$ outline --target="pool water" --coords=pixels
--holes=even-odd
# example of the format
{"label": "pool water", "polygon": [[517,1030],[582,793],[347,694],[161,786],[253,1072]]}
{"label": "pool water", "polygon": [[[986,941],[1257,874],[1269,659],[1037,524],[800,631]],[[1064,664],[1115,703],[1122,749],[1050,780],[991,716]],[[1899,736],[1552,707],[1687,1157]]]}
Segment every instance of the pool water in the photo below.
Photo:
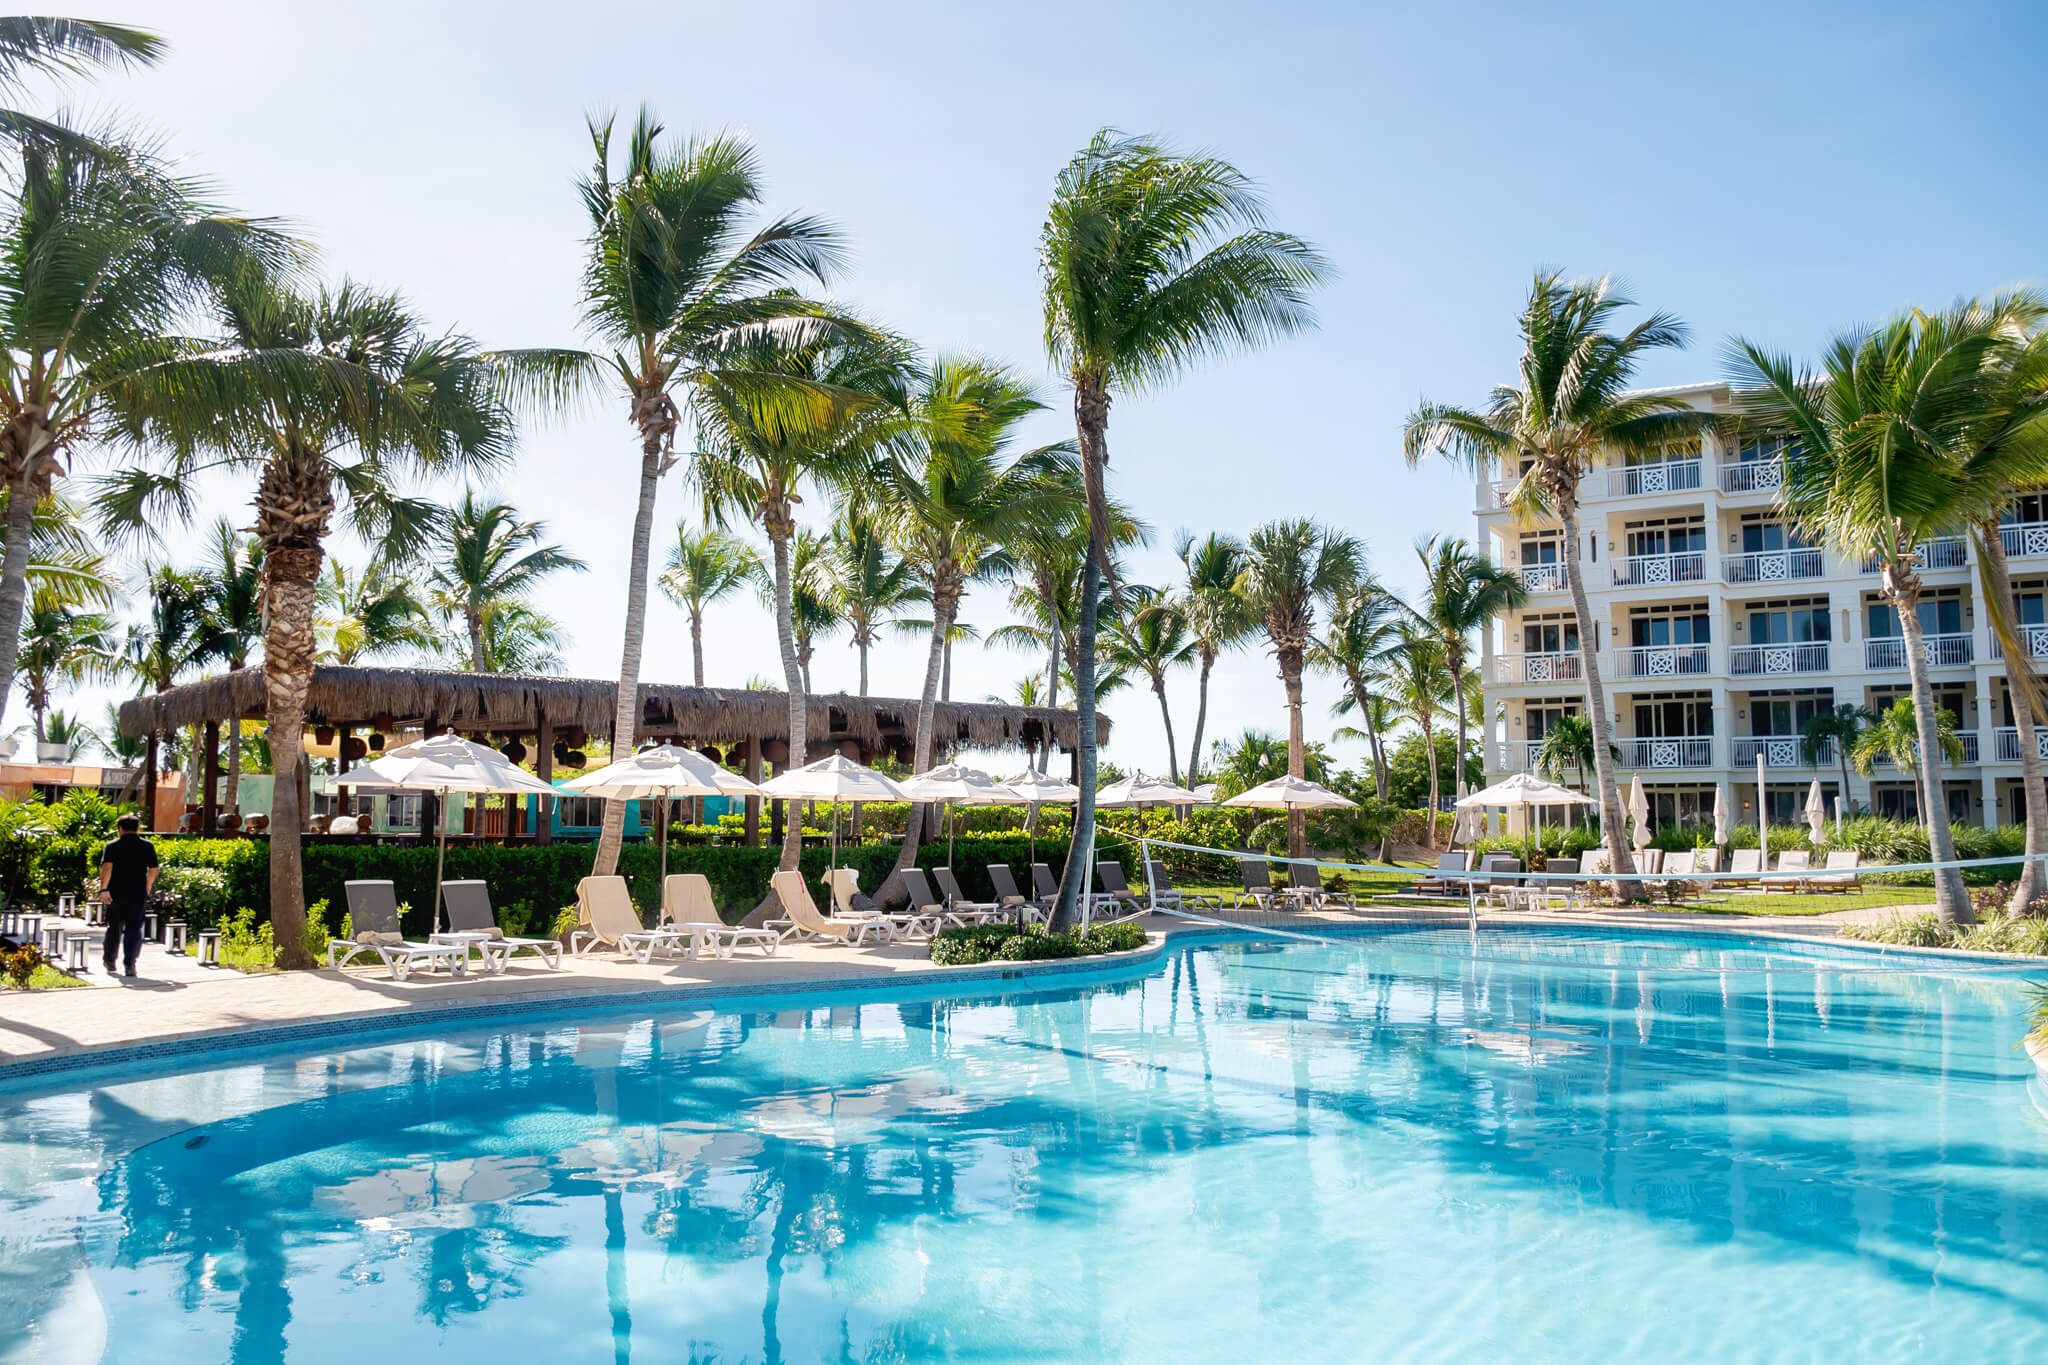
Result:
{"label": "pool water", "polygon": [[1215,940],[1176,947],[1146,975],[1093,988],[962,1001],[821,997],[812,1005],[516,1023],[440,1038],[268,1056],[77,1090],[0,1093],[0,1360],[217,1361],[1161,1361],[1533,1359],[2022,1359],[2048,1350],[2048,1128],[2022,1051],[2028,980],[2013,971],[1935,970],[1839,948],[1700,937],[1643,941],[1592,933],[1417,930],[1327,941]]}

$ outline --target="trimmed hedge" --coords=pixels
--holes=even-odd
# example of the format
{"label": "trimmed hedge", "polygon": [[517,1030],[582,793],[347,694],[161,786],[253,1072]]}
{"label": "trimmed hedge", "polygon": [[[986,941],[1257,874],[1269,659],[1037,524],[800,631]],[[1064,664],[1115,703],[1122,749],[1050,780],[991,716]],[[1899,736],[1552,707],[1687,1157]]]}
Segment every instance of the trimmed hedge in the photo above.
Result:
{"label": "trimmed hedge", "polygon": [[1098,925],[1080,934],[1056,933],[1033,928],[1020,931],[1007,925],[985,925],[947,930],[930,939],[929,954],[933,962],[942,965],[971,965],[995,961],[1035,961],[1081,957],[1131,950],[1143,945],[1146,935],[1136,924]]}

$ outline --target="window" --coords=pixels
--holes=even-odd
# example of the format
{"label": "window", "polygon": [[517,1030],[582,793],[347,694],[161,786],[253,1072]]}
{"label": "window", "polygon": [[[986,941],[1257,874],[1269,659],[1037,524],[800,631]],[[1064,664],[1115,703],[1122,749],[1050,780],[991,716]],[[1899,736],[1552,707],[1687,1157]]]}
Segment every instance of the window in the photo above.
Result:
{"label": "window", "polygon": [[1650,812],[1650,822],[1653,827],[1677,826],[1685,829],[1711,823],[1716,790],[1713,786],[1682,786],[1678,787],[1646,787],[1645,792]]}
{"label": "window", "polygon": [[1639,648],[1675,645],[1695,645],[1711,643],[1710,616],[1705,603],[1689,604],[1631,609],[1629,626],[1631,646]]}
{"label": "window", "polygon": [[1641,466],[1697,460],[1701,458],[1701,443],[1698,437],[1668,442],[1656,451],[1645,453],[1630,453],[1624,457],[1627,466]]}
{"label": "window", "polygon": [[1746,554],[1779,552],[1791,549],[1813,549],[1812,543],[1795,529],[1778,520],[1767,519],[1763,514],[1751,514],[1744,517],[1741,529],[1741,549]]}
{"label": "window", "polygon": [[598,828],[602,826],[604,813],[604,801],[600,798],[585,796],[563,796],[556,799],[556,828]]}
{"label": "window", "polygon": [[1525,707],[1525,737],[1532,741],[1539,741],[1547,737],[1558,722],[1566,716],[1577,716],[1579,706],[1567,703],[1541,706],[1533,705]]}
{"label": "window", "polygon": [[2048,492],[2035,492],[2017,496],[2000,515],[2003,524],[2048,522]]}
{"label": "window", "polygon": [[1705,693],[1659,694],[1637,700],[1634,707],[1635,738],[1707,737],[1713,734],[1713,710],[1710,694]]}
{"label": "window", "polygon": [[1741,439],[1737,446],[1737,457],[1739,462],[1746,463],[1775,460],[1792,448],[1791,443],[1780,437],[1753,437]]}
{"label": "window", "polygon": [[1701,517],[1675,518],[1626,523],[1624,527],[1626,553],[1630,556],[1655,556],[1703,552],[1706,547],[1705,518]]}
{"label": "window", "polygon": [[1520,564],[1526,566],[1556,564],[1561,562],[1561,541],[1555,537],[1547,538],[1528,537],[1520,540]]}
{"label": "window", "polygon": [[1825,642],[1831,638],[1828,605],[1825,599],[1800,599],[1787,601],[1750,604],[1747,612],[1748,644],[1758,645]]}
{"label": "window", "polygon": [[1751,735],[1758,736],[1800,736],[1813,716],[1833,710],[1833,695],[1831,690],[1806,690],[1798,691],[1751,694],[1749,705]]}
{"label": "window", "polygon": [[1576,622],[1560,614],[1553,614],[1541,617],[1525,618],[1523,625],[1523,645],[1525,654],[1576,652],[1580,646]]}
{"label": "window", "polygon": [[[1810,795],[1810,783],[1800,785],[1766,786],[1766,805],[1770,823],[1779,826],[1805,824],[1805,807]],[[1832,816],[1839,784],[1824,781],[1822,788],[1824,808]]]}
{"label": "window", "polygon": [[[1966,726],[1970,713],[1966,685],[1954,683],[1938,683],[1931,688],[1936,709],[1947,711],[1960,727]],[[1911,699],[1910,685],[1902,684],[1869,688],[1869,708],[1880,715],[1898,701]]]}
{"label": "window", "polygon": [[2037,626],[2048,624],[2048,597],[2043,594],[2048,591],[2041,582],[2015,583],[2013,600],[2017,624],[2023,626]]}
{"label": "window", "polygon": [[[1930,593],[1918,603],[1916,613],[1923,635],[1958,635],[1966,632],[1960,589],[1951,588]],[[1866,633],[1871,638],[1899,638],[1902,632],[1896,609],[1889,603],[1873,599],[1866,601]]]}
{"label": "window", "polygon": [[421,827],[423,797],[415,795],[389,797],[387,803],[386,823],[394,830],[415,830]]}

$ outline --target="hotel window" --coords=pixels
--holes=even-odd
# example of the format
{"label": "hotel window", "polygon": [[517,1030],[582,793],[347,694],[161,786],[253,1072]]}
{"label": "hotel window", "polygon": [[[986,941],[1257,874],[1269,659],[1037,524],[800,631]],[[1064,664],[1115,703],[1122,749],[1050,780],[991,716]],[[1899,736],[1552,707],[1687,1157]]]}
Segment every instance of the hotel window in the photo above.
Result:
{"label": "hotel window", "polygon": [[1660,519],[1626,523],[1624,529],[1626,554],[1632,557],[1704,552],[1706,545],[1706,532],[1703,515],[1687,518]]}
{"label": "hotel window", "polygon": [[1781,521],[1767,518],[1760,514],[1752,514],[1744,517],[1741,529],[1741,552],[1748,554],[1778,552],[1790,549],[1813,549],[1811,541]]}
{"label": "hotel window", "polygon": [[1774,460],[1791,448],[1791,443],[1780,437],[1762,437],[1752,436],[1741,439],[1737,445],[1737,459],[1740,464]]}
{"label": "hotel window", "polygon": [[1711,643],[1710,615],[1707,604],[1702,603],[1632,609],[1629,622],[1631,646],[1637,648]]}
{"label": "hotel window", "polygon": [[2048,522],[2048,492],[2032,492],[2015,497],[2000,516],[2004,524]]}
{"label": "hotel window", "polygon": [[1755,736],[1800,736],[1813,716],[1833,710],[1833,694],[1831,689],[1808,690],[1751,694],[1749,704],[1751,734]]}
{"label": "hotel window", "polygon": [[1561,541],[1555,537],[1546,538],[1526,537],[1520,541],[1520,556],[1519,563],[1523,566],[1532,566],[1556,564],[1562,562]]}
{"label": "hotel window", "polygon": [[[1968,691],[1965,685],[1952,683],[1937,684],[1932,687],[1933,700],[1937,710],[1945,710],[1955,719],[1959,727],[1966,727],[1971,724]],[[1869,704],[1871,710],[1881,715],[1898,701],[1911,699],[1911,689],[1909,683],[1869,688]]]}
{"label": "hotel window", "polygon": [[1668,442],[1653,452],[1641,453],[1630,453],[1625,456],[1625,463],[1630,466],[1639,466],[1700,460],[1702,448],[1700,438],[1694,437]]}
{"label": "hotel window", "polygon": [[[1960,635],[1966,632],[1960,588],[1951,588],[1924,595],[1917,606],[1916,615],[1924,635]],[[1887,602],[1873,600],[1866,602],[1866,632],[1869,638],[1878,639],[1898,638],[1903,634],[1896,608]]]}
{"label": "hotel window", "polygon": [[2048,586],[2038,581],[2014,584],[2013,600],[2017,625],[2022,626],[2037,626],[2048,624]]}
{"label": "hotel window", "polygon": [[1638,698],[1634,704],[1635,738],[1705,737],[1714,734],[1712,696],[1707,693],[1677,693]]}
{"label": "hotel window", "polygon": [[1580,714],[1577,704],[1546,705],[1525,707],[1525,736],[1528,740],[1537,741],[1546,738],[1561,719]]}
{"label": "hotel window", "polygon": [[1523,652],[1532,654],[1573,652],[1579,649],[1579,636],[1576,622],[1563,614],[1553,614],[1541,617],[1525,618],[1523,624]]}
{"label": "hotel window", "polygon": [[1748,643],[1755,645],[1825,642],[1831,638],[1828,605],[1826,599],[1802,599],[1752,604],[1747,611]]}
{"label": "hotel window", "polygon": [[395,796],[387,799],[386,824],[394,830],[415,830],[421,827],[423,797],[416,796]]}

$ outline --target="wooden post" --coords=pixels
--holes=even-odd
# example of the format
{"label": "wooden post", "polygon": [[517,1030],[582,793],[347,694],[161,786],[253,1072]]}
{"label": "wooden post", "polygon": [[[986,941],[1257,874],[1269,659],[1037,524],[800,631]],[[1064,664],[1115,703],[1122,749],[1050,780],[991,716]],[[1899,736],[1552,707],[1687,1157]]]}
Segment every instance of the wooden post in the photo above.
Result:
{"label": "wooden post", "polygon": [[204,727],[203,792],[201,798],[201,833],[203,837],[214,837],[217,832],[217,792],[220,774],[219,754],[220,724],[218,720],[208,720]]}
{"label": "wooden post", "polygon": [[[537,713],[536,750],[536,774],[543,782],[550,782],[553,774],[553,760],[552,751],[554,739],[553,729],[544,711]],[[536,815],[535,842],[538,847],[551,844],[553,823],[552,812],[544,809]]]}
{"label": "wooden post", "polygon": [[[762,798],[749,795],[745,800],[745,841],[748,846],[761,847],[761,832],[760,823]],[[762,779],[761,738],[757,735],[749,740],[745,775],[749,781],[758,784]]]}
{"label": "wooden post", "polygon": [[[349,742],[352,735],[352,726],[337,726],[337,777],[345,776],[351,765]],[[334,794],[336,815],[352,815],[349,789],[338,782]]]}

